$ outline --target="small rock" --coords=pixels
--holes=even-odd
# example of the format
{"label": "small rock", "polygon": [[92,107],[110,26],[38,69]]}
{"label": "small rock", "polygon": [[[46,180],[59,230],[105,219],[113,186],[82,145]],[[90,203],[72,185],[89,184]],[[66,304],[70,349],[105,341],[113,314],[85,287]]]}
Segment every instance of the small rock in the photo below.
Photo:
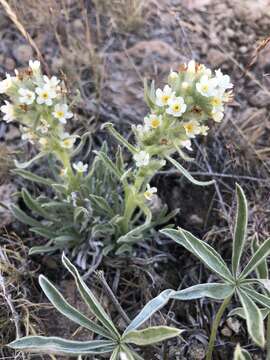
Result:
{"label": "small rock", "polygon": [[29,59],[33,58],[33,51],[31,46],[26,44],[21,44],[23,45],[16,46],[13,50],[13,54],[16,60],[20,63],[26,63],[30,60]]}
{"label": "small rock", "polygon": [[203,219],[196,214],[192,214],[189,219],[190,223],[193,225],[202,225],[203,223]]}
{"label": "small rock", "polygon": [[226,54],[225,54],[219,50],[212,48],[211,48],[208,53],[207,58],[208,62],[214,67],[218,67],[224,63],[227,59],[227,58]]}
{"label": "small rock", "polygon": [[59,73],[59,71],[63,68],[64,62],[62,58],[54,58],[53,57],[51,66],[52,68],[52,72],[55,73]]}
{"label": "small rock", "polygon": [[221,331],[222,335],[226,337],[230,337],[232,336],[232,332],[230,328],[226,326],[224,326]]}
{"label": "small rock", "polygon": [[239,49],[239,52],[243,54],[245,54],[248,50],[249,49],[245,46],[241,46]]}
{"label": "small rock", "polygon": [[229,317],[231,318],[228,318],[226,322],[228,326],[231,330],[233,330],[234,333],[238,334],[240,330],[241,326],[241,324],[239,320],[235,318]]}
{"label": "small rock", "polygon": [[21,134],[18,128],[12,125],[9,125],[8,131],[5,134],[5,139],[6,141],[13,140],[20,137],[21,135]]}
{"label": "small rock", "polygon": [[258,107],[265,107],[269,105],[270,105],[270,95],[263,90],[259,90],[259,91],[254,93],[252,94],[254,95],[250,96],[249,101],[251,104],[252,105]]}
{"label": "small rock", "polygon": [[[14,202],[14,198],[12,196],[16,191],[17,189],[14,184],[10,183],[6,184],[4,184],[0,186],[0,203],[2,203],[8,208]],[[0,206],[0,228],[1,228],[10,224],[13,220],[13,216],[9,210],[8,210],[4,207]]]}
{"label": "small rock", "polygon": [[227,28],[226,31],[226,33],[229,38],[233,38],[235,35],[235,31],[233,29],[229,28]]}

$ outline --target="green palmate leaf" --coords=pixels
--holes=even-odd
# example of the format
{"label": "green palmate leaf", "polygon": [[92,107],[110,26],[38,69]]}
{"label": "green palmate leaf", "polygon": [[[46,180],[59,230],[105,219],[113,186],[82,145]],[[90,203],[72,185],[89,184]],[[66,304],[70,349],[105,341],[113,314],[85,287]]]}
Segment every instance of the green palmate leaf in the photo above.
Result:
{"label": "green palmate leaf", "polygon": [[165,235],[168,236],[178,243],[183,246],[197,257],[210,269],[217,274],[223,279],[230,282],[233,282],[233,278],[231,273],[226,264],[219,254],[210,246],[206,243],[200,240],[194,236],[189,232],[182,229],[177,230],[168,228],[160,231]]}
{"label": "green palmate leaf", "polygon": [[[268,272],[268,268],[266,258],[265,258],[258,264],[256,268],[257,276],[260,278],[266,279],[269,277]],[[252,242],[252,254],[254,255],[258,249],[259,249],[260,245],[257,238],[255,237]]]}
{"label": "green palmate leaf", "polygon": [[185,168],[172,158],[170,156],[166,156],[166,159],[174,165],[180,172],[180,173],[192,183],[199,186],[207,186],[215,183],[215,180],[207,181],[199,181],[192,177],[192,176]]}
{"label": "green palmate leaf", "polygon": [[16,160],[14,160],[15,166],[19,169],[24,169],[28,167],[36,161],[41,158],[45,156],[46,154],[47,156],[47,153],[41,152],[33,158],[26,162],[22,163],[20,163]]}
{"label": "green palmate leaf", "polygon": [[232,360],[252,360],[252,359],[249,353],[245,350],[241,348],[239,344],[238,344],[235,350],[234,355],[234,359]]}
{"label": "green palmate leaf", "polygon": [[[244,309],[242,307],[238,307],[229,312],[228,317],[237,316],[241,318],[246,320],[246,317]],[[266,318],[269,314],[270,313],[270,309],[264,308],[260,308],[260,309],[263,319],[267,319]]]}
{"label": "green palmate leaf", "polygon": [[23,223],[34,227],[38,227],[40,226],[40,222],[39,222],[33,218],[29,216],[23,211],[18,207],[17,206],[12,204],[10,207],[11,211],[15,218],[22,222]]}
{"label": "green palmate leaf", "polygon": [[153,327],[150,327],[146,329],[129,331],[122,339],[123,342],[127,343],[131,343],[139,346],[143,346],[152,344],[163,341],[181,334],[182,330],[170,327],[164,326],[157,326]]}
{"label": "green palmate leaf", "polygon": [[175,292],[171,297],[172,299],[183,300],[190,300],[197,299],[205,297],[207,297],[219,300],[224,299],[231,295],[232,295],[235,290],[235,289],[233,285],[216,283],[208,283],[206,284],[199,284],[182,290],[176,291]]}
{"label": "green palmate leaf", "polygon": [[25,179],[41,184],[49,186],[54,182],[53,180],[49,179],[36,175],[29,171],[21,169],[15,169],[11,171],[13,172],[11,173],[22,176]]}
{"label": "green palmate leaf", "polygon": [[64,265],[67,269],[73,276],[76,282],[77,287],[79,290],[81,295],[85,302],[89,307],[91,311],[109,332],[112,334],[113,338],[118,339],[120,338],[120,335],[115,327],[113,323],[91,291],[86,285],[80,276],[78,271],[74,265],[73,265],[63,253],[62,257],[62,261]]}
{"label": "green palmate leaf", "polygon": [[174,290],[168,289],[162,292],[156,297],[148,302],[140,312],[129,325],[125,330],[123,336],[127,334],[127,333],[136,329],[146,321],[157,311],[163,307],[168,302],[170,298],[175,292]]}
{"label": "green palmate leaf", "polygon": [[242,279],[246,277],[254,270],[256,269],[258,265],[262,263],[267,257],[270,253],[270,238],[269,238],[258,248],[244,269],[240,275],[240,277],[238,278]]}
{"label": "green palmate leaf", "polygon": [[244,290],[247,295],[257,303],[269,309],[270,311],[270,297],[263,295],[252,289],[248,287],[243,287]]}
{"label": "green palmate leaf", "polygon": [[247,326],[249,334],[255,343],[259,346],[263,348],[265,344],[264,329],[263,318],[260,310],[255,303],[247,294],[246,289],[245,290],[241,289],[237,290],[240,301],[243,307],[247,323]]}
{"label": "green palmate leaf", "polygon": [[112,338],[109,332],[101,326],[92,321],[82,314],[68,303],[61,294],[47,278],[41,275],[39,277],[39,283],[42,289],[49,300],[56,309],[72,321],[82,326],[95,333],[108,338],[112,339]]}
{"label": "green palmate leaf", "polygon": [[246,235],[248,216],[248,210],[246,198],[244,193],[241,187],[237,183],[236,187],[237,197],[237,207],[236,222],[235,226],[233,242],[232,263],[232,271],[234,275],[237,275],[238,268],[244,245]]}
{"label": "green palmate leaf", "polygon": [[21,350],[29,352],[52,354],[63,355],[67,355],[72,356],[72,355],[95,354],[100,354],[112,352],[117,343],[107,340],[78,341],[65,340],[61,338],[55,337],[29,336],[14,341],[7,346],[17,350]]}
{"label": "green palmate leaf", "polygon": [[120,347],[116,347],[111,355],[110,360],[119,360],[119,357]]}
{"label": "green palmate leaf", "polygon": [[121,350],[119,356],[120,354],[120,360],[124,359],[125,360],[136,360],[136,359],[133,352],[129,349],[129,347],[124,345],[123,343],[121,346]]}

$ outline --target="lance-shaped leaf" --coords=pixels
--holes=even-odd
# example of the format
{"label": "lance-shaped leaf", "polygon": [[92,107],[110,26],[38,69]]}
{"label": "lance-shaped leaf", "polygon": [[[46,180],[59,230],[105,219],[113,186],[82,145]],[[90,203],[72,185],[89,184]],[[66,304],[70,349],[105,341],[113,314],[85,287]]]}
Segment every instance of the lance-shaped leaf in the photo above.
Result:
{"label": "lance-shaped leaf", "polygon": [[43,291],[49,300],[58,311],[74,322],[86,328],[91,331],[104,337],[112,339],[112,337],[108,331],[101,326],[92,321],[85,316],[67,302],[61,294],[47,278],[40,274],[39,279],[39,283]]}
{"label": "lance-shaped leaf", "polygon": [[101,151],[97,152],[95,152],[102,161],[103,161],[104,165],[105,166],[119,179],[121,179],[121,177],[123,174],[119,169],[112,161],[107,155],[107,154]]}
{"label": "lance-shaped leaf", "polygon": [[[265,259],[264,259],[257,265],[256,270],[258,278],[266,279],[269,277],[268,273],[268,269],[266,257]],[[255,237],[252,242],[252,254],[254,255],[258,249],[259,249],[260,245],[257,238]]]}
{"label": "lance-shaped leaf", "polygon": [[[229,312],[228,317],[237,316],[241,318],[246,320],[246,317],[244,309],[242,307],[238,307]],[[264,308],[260,308],[260,309],[263,319],[267,319],[266,318],[269,314],[270,313],[270,309]]]}
{"label": "lance-shaped leaf", "polygon": [[237,207],[236,220],[233,241],[232,264],[232,271],[234,275],[237,275],[240,260],[243,250],[246,235],[248,216],[248,210],[246,198],[242,188],[238,184],[236,185],[237,201]]}
{"label": "lance-shaped leaf", "polygon": [[119,133],[114,129],[113,124],[108,122],[109,123],[105,123],[102,127],[102,129],[108,129],[111,134],[118,140],[118,142],[124,146],[133,154],[138,152],[138,150],[132,145]]}
{"label": "lance-shaped leaf", "polygon": [[232,295],[234,293],[235,289],[233,285],[216,283],[210,283],[208,284],[199,284],[182,290],[176,291],[175,292],[171,297],[171,298],[179,300],[190,300],[197,299],[205,297],[208,297],[214,299],[220,300]]}
{"label": "lance-shaped leaf", "polygon": [[40,153],[28,161],[21,163],[20,163],[16,160],[14,160],[15,166],[20,169],[24,169],[28,167],[32,164],[39,159],[43,157],[48,154],[45,152],[40,152]]}
{"label": "lance-shaped leaf", "polygon": [[256,269],[258,265],[262,263],[262,261],[264,261],[270,253],[270,238],[269,238],[259,247],[250,260],[240,275],[239,279],[242,279],[248,276],[252,271]]}
{"label": "lance-shaped leaf", "polygon": [[95,297],[91,290],[89,289],[80,276],[78,271],[74,265],[73,265],[63,253],[62,257],[62,261],[64,265],[67,269],[73,276],[80,293],[85,302],[88,306],[90,310],[97,318],[103,325],[106,329],[110,331],[114,338],[119,339],[120,335],[114,325],[112,321],[106,313],[103,308]]}
{"label": "lance-shaped leaf", "polygon": [[56,337],[29,336],[18,339],[14,341],[8,345],[9,347],[17,350],[21,350],[29,352],[63,355],[73,356],[77,355],[92,354],[101,354],[111,352],[117,344],[111,341],[107,340],[78,341],[68,340]]}
{"label": "lance-shaped leaf", "polygon": [[110,360],[119,360],[119,357],[120,347],[116,347],[110,357]]}
{"label": "lance-shaped leaf", "polygon": [[189,232],[182,229],[174,230],[176,229],[164,229],[160,232],[168,236],[178,243],[183,246],[197,257],[210,269],[221,277],[221,278],[230,282],[233,282],[233,278],[231,273],[226,264],[219,254],[210,246],[204,242],[200,240],[194,236]]}
{"label": "lance-shaped leaf", "polygon": [[[53,219],[53,215],[48,212],[43,208],[42,207],[39,202],[32,197],[26,189],[22,189],[21,193],[24,201],[28,208],[31,209],[31,210],[47,219],[51,220]],[[54,220],[57,221],[57,218],[56,220],[54,216]]]}
{"label": "lance-shaped leaf", "polygon": [[237,290],[239,298],[244,310],[247,324],[248,332],[251,337],[256,344],[262,348],[263,348],[265,344],[264,329],[263,318],[261,313],[260,310],[252,299],[247,295],[246,290],[239,289]]}
{"label": "lance-shaped leaf", "polygon": [[181,334],[182,330],[179,329],[166,326],[156,326],[154,327],[150,327],[146,329],[129,331],[122,339],[122,342],[135,344],[139,346],[143,346],[152,344],[166,340],[173,337],[178,336]]}
{"label": "lance-shaped leaf", "polygon": [[180,173],[192,183],[198,186],[207,186],[215,183],[215,180],[207,181],[199,181],[192,177],[192,176],[185,168],[172,158],[170,156],[166,156],[166,159],[174,165],[180,172]]}
{"label": "lance-shaped leaf", "polygon": [[129,332],[136,329],[146,321],[157,311],[163,307],[168,302],[170,298],[175,292],[174,290],[168,289],[162,292],[156,297],[149,301],[124,331],[123,336],[124,336]]}
{"label": "lance-shaped leaf", "polygon": [[234,355],[234,359],[232,360],[252,360],[252,359],[249,353],[245,350],[241,348],[239,344],[238,344],[235,350]]}
{"label": "lance-shaped leaf", "polygon": [[263,295],[252,289],[248,287],[243,287],[244,290],[247,295],[257,303],[269,309],[270,311],[270,297]]}
{"label": "lance-shaped leaf", "polygon": [[36,220],[33,218],[29,216],[23,211],[18,207],[17,206],[12,204],[10,207],[11,209],[11,211],[15,218],[22,222],[23,223],[31,226],[38,227],[40,226],[40,223]]}
{"label": "lance-shaped leaf", "polygon": [[17,175],[19,175],[23,177],[25,179],[41,184],[49,186],[54,182],[54,180],[42,177],[32,173],[33,172],[21,169],[15,169],[11,171],[11,172]]}

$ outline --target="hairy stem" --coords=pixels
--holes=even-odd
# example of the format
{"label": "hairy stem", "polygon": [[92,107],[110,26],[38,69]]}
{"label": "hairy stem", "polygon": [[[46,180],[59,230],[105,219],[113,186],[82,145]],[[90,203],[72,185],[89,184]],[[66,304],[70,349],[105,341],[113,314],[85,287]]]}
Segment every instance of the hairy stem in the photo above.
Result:
{"label": "hairy stem", "polygon": [[231,296],[225,298],[218,311],[215,318],[212,326],[211,333],[208,345],[207,353],[206,356],[206,360],[211,360],[215,342],[216,340],[217,331],[219,326],[220,322],[225,310],[230,302],[231,298]]}

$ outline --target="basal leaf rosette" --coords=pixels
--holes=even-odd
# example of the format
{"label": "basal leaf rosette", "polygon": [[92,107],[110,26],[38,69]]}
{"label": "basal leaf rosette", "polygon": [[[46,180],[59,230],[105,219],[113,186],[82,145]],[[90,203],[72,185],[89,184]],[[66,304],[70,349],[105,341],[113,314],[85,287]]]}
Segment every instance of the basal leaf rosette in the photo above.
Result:
{"label": "basal leaf rosette", "polygon": [[133,126],[133,130],[135,134],[139,148],[147,153],[151,156],[157,155],[165,157],[174,153],[176,149],[184,148],[190,151],[192,150],[191,143],[192,139],[199,135],[207,135],[209,128],[206,124],[209,119],[219,122],[224,118],[224,105],[232,99],[232,84],[228,75],[224,75],[219,69],[213,72],[202,64],[198,64],[192,60],[187,64],[180,65],[178,72],[171,71],[168,77],[168,82],[163,89],[155,89],[153,84],[149,88],[146,83],[145,93],[145,97],[150,109],[150,113],[145,117],[143,125]]}

